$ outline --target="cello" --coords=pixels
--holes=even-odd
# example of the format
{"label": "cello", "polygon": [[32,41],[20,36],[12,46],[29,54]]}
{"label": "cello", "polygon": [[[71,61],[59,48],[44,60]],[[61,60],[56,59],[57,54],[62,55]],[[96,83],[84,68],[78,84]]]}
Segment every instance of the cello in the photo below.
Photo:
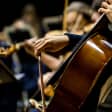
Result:
{"label": "cello", "polygon": [[[91,111],[94,110],[97,104],[99,91],[102,85],[106,79],[108,75],[106,74],[109,70],[109,75],[112,71],[109,66],[112,66],[112,42],[110,36],[106,36],[108,35],[104,32],[110,32],[108,29],[108,24],[109,22],[105,15],[102,15],[101,17],[90,32],[85,35],[74,48],[73,52],[63,65],[61,66],[49,83],[51,84],[55,82],[56,82],[55,87],[55,92],[54,96],[50,99],[49,103],[47,106],[46,111],[49,112],[76,112],[85,112],[90,111],[90,110],[88,110],[87,106],[91,106]],[[93,103],[94,98],[95,99],[95,103]],[[91,104],[96,104],[94,105]]]}

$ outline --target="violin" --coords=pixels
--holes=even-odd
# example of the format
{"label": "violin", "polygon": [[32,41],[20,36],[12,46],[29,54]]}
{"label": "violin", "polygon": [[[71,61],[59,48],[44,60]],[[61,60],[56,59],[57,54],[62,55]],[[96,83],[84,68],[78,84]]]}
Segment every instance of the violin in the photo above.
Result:
{"label": "violin", "polygon": [[95,23],[89,23],[91,24],[87,24],[83,29],[83,32],[86,33],[88,32],[94,27]]}
{"label": "violin", "polygon": [[24,42],[16,43],[17,44],[12,44],[10,45],[5,42],[2,42],[1,46],[0,47],[0,57],[6,57],[19,50],[20,50],[20,48],[24,46]]}
{"label": "violin", "polygon": [[90,23],[86,25],[81,29],[79,29],[72,31],[70,32],[72,33],[76,33],[74,34],[82,35],[89,32],[94,26],[94,23]]}

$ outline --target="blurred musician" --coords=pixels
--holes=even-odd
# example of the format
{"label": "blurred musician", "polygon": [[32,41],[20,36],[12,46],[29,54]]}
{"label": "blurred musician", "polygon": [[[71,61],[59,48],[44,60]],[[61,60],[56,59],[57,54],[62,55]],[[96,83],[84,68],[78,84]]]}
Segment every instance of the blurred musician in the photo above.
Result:
{"label": "blurred musician", "polygon": [[[40,37],[41,33],[40,28],[40,21],[38,21],[39,19],[37,15],[37,11],[36,10],[35,5],[31,4],[26,4],[24,7],[23,12],[22,10],[22,15],[19,19],[15,20],[11,26],[6,26],[3,30],[4,35],[7,37],[7,41],[11,43],[11,44],[15,44],[20,42],[24,42],[27,39],[34,37]],[[13,68],[11,69],[14,71],[15,75],[20,81],[20,83],[23,89],[24,90],[28,92],[28,97],[31,97],[37,88],[38,88],[37,84],[38,74],[38,63],[37,59],[36,59],[30,55],[25,52],[24,47],[23,47],[17,52],[12,54],[13,63],[12,64]],[[43,66],[43,70],[46,71],[47,67],[46,68],[44,64]]]}
{"label": "blurred musician", "polygon": [[76,34],[78,33],[81,34],[88,32],[92,27],[90,27],[88,31],[84,31],[84,28],[90,24],[92,24],[99,18],[100,14],[95,10],[90,7],[92,6],[90,6],[84,2],[78,1],[73,1],[75,2],[71,2],[67,9],[67,20],[66,18],[67,22],[67,24],[68,28],[67,26],[68,31],[72,32]]}

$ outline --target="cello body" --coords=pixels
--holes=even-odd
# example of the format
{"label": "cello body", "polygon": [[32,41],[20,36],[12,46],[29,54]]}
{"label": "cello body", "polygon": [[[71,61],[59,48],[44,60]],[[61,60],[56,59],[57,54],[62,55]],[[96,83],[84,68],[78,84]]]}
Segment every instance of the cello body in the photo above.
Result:
{"label": "cello body", "polygon": [[[105,30],[106,26],[104,26],[104,21],[108,21],[106,20],[104,15],[104,19],[97,25],[91,31],[87,36],[86,40],[84,41],[82,45],[78,46],[78,48],[69,58],[69,60],[63,70],[59,70],[58,74],[61,74],[56,85],[55,92],[54,96],[51,98],[50,102],[46,108],[47,112],[82,112],[80,111],[86,112],[83,110],[81,110],[86,101],[88,97],[92,93],[93,89],[96,85],[99,79],[102,74],[102,72],[111,60],[112,58],[112,46],[111,39],[110,39],[104,35],[103,34],[102,32]],[[104,27],[102,27],[103,24]],[[90,103],[92,101],[91,99]]]}

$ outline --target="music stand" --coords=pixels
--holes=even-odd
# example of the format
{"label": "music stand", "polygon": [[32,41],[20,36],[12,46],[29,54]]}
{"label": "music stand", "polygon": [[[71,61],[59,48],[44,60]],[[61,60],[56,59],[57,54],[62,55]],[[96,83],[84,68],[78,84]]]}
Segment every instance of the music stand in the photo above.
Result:
{"label": "music stand", "polygon": [[11,83],[16,81],[15,77],[14,77],[12,72],[1,60],[0,63],[0,86],[2,84]]}
{"label": "music stand", "polygon": [[1,61],[0,62],[0,112],[8,112],[8,111],[12,112],[16,112],[16,110],[17,102],[21,95],[21,89],[19,84],[15,77],[14,78],[13,74],[9,68]]}

